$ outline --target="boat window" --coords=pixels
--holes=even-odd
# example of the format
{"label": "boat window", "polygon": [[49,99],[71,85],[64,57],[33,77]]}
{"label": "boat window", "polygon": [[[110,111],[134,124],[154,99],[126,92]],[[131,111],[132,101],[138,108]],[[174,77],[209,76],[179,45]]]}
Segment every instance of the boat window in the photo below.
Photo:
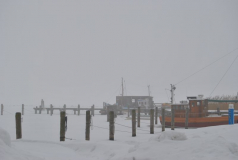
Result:
{"label": "boat window", "polygon": [[197,102],[197,106],[200,106],[200,102]]}

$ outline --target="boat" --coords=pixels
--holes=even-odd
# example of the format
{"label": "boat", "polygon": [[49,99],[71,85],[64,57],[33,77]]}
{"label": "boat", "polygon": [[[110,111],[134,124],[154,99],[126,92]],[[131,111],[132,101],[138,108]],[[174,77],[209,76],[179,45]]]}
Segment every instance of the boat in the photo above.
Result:
{"label": "boat", "polygon": [[[211,112],[208,108],[209,103],[213,102],[219,104],[219,103],[234,104],[238,102],[238,100],[218,100],[202,99],[202,95],[197,97],[187,97],[187,98],[189,102],[185,103],[184,100],[182,103],[178,104],[172,104],[171,107],[171,112],[173,109],[174,115],[174,127],[185,127],[186,113],[186,108],[188,108],[188,127],[191,128],[206,127],[210,126],[225,125],[229,123],[228,109],[224,112],[225,111],[221,112],[219,110],[216,112]],[[171,127],[171,114],[166,114],[164,120],[165,118],[165,126],[167,127]],[[238,123],[238,115],[234,115],[234,123]],[[160,121],[162,125],[162,116],[160,116]]]}

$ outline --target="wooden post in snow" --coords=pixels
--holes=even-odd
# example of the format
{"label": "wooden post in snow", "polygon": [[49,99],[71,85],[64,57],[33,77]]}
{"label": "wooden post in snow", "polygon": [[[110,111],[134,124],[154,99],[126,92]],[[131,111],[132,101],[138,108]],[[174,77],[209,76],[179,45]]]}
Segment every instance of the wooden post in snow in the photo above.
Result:
{"label": "wooden post in snow", "polygon": [[36,105],[35,114],[37,114],[37,109],[38,107]]}
{"label": "wooden post in snow", "polygon": [[220,115],[220,108],[218,106],[217,110],[217,114]]}
{"label": "wooden post in snow", "polygon": [[3,104],[1,104],[1,115],[3,115],[3,108],[4,108]]}
{"label": "wooden post in snow", "polygon": [[85,136],[85,140],[88,140],[89,142],[90,138],[90,121],[91,117],[90,114],[90,110],[86,111],[86,129]]}
{"label": "wooden post in snow", "polygon": [[95,105],[91,106],[91,113],[93,117],[94,115],[94,106]]}
{"label": "wooden post in snow", "polygon": [[50,105],[51,109],[51,117],[53,114],[53,105],[52,104]]}
{"label": "wooden post in snow", "polygon": [[137,127],[140,127],[140,107],[138,107],[138,112],[137,119],[138,123],[137,121]]}
{"label": "wooden post in snow", "polygon": [[60,141],[65,141],[65,111],[61,111],[63,112],[60,112]]}
{"label": "wooden post in snow", "polygon": [[109,129],[109,140],[114,140],[114,126],[115,128],[114,123],[114,111],[110,111],[110,116]]}
{"label": "wooden post in snow", "polygon": [[189,112],[189,108],[187,106],[185,116],[185,129],[188,129],[188,120]]}
{"label": "wooden post in snow", "polygon": [[155,124],[158,124],[158,107],[156,107],[155,110]]}
{"label": "wooden post in snow", "polygon": [[15,114],[16,128],[16,139],[21,139],[22,138],[22,134],[21,119],[21,114],[22,113],[18,112]]}
{"label": "wooden post in snow", "polygon": [[174,130],[174,116],[175,116],[174,112],[174,108],[172,108],[171,111],[171,130]]}
{"label": "wooden post in snow", "polygon": [[78,117],[80,114],[80,105],[78,105]]}
{"label": "wooden post in snow", "polygon": [[162,131],[165,131],[165,108],[162,108]]}
{"label": "wooden post in snow", "polygon": [[22,104],[22,115],[24,115],[24,104]]}
{"label": "wooden post in snow", "polygon": [[135,137],[136,135],[136,112],[134,108],[132,111],[132,137]]}
{"label": "wooden post in snow", "polygon": [[150,109],[150,134],[154,134],[154,109]]}

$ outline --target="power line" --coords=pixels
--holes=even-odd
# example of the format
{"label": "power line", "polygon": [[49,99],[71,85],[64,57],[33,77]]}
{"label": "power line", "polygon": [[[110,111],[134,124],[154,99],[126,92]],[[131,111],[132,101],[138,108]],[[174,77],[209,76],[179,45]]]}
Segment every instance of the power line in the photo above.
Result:
{"label": "power line", "polygon": [[227,54],[219,58],[208,65],[202,68],[194,73],[187,77],[175,84],[176,85],[177,85],[182,82],[186,80],[199,72],[210,66],[218,61],[223,58],[227,56],[238,49],[238,48],[237,48],[233,50]]}
{"label": "power line", "polygon": [[228,68],[224,74],[215,87],[211,93],[209,97],[211,97],[212,94],[220,83],[227,73],[231,67],[238,57],[238,54],[236,57]]}

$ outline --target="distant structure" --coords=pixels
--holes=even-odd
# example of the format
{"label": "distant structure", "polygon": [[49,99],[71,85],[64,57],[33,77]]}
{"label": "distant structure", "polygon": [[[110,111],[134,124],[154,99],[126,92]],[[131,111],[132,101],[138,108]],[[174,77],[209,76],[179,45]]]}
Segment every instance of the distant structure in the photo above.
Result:
{"label": "distant structure", "polygon": [[153,97],[149,96],[116,96],[116,104],[123,107],[124,109],[131,108],[137,108],[139,107],[148,109],[150,108],[154,108],[154,104]]}
{"label": "distant structure", "polygon": [[46,108],[44,106],[44,100],[42,98],[40,108],[42,109]]}

